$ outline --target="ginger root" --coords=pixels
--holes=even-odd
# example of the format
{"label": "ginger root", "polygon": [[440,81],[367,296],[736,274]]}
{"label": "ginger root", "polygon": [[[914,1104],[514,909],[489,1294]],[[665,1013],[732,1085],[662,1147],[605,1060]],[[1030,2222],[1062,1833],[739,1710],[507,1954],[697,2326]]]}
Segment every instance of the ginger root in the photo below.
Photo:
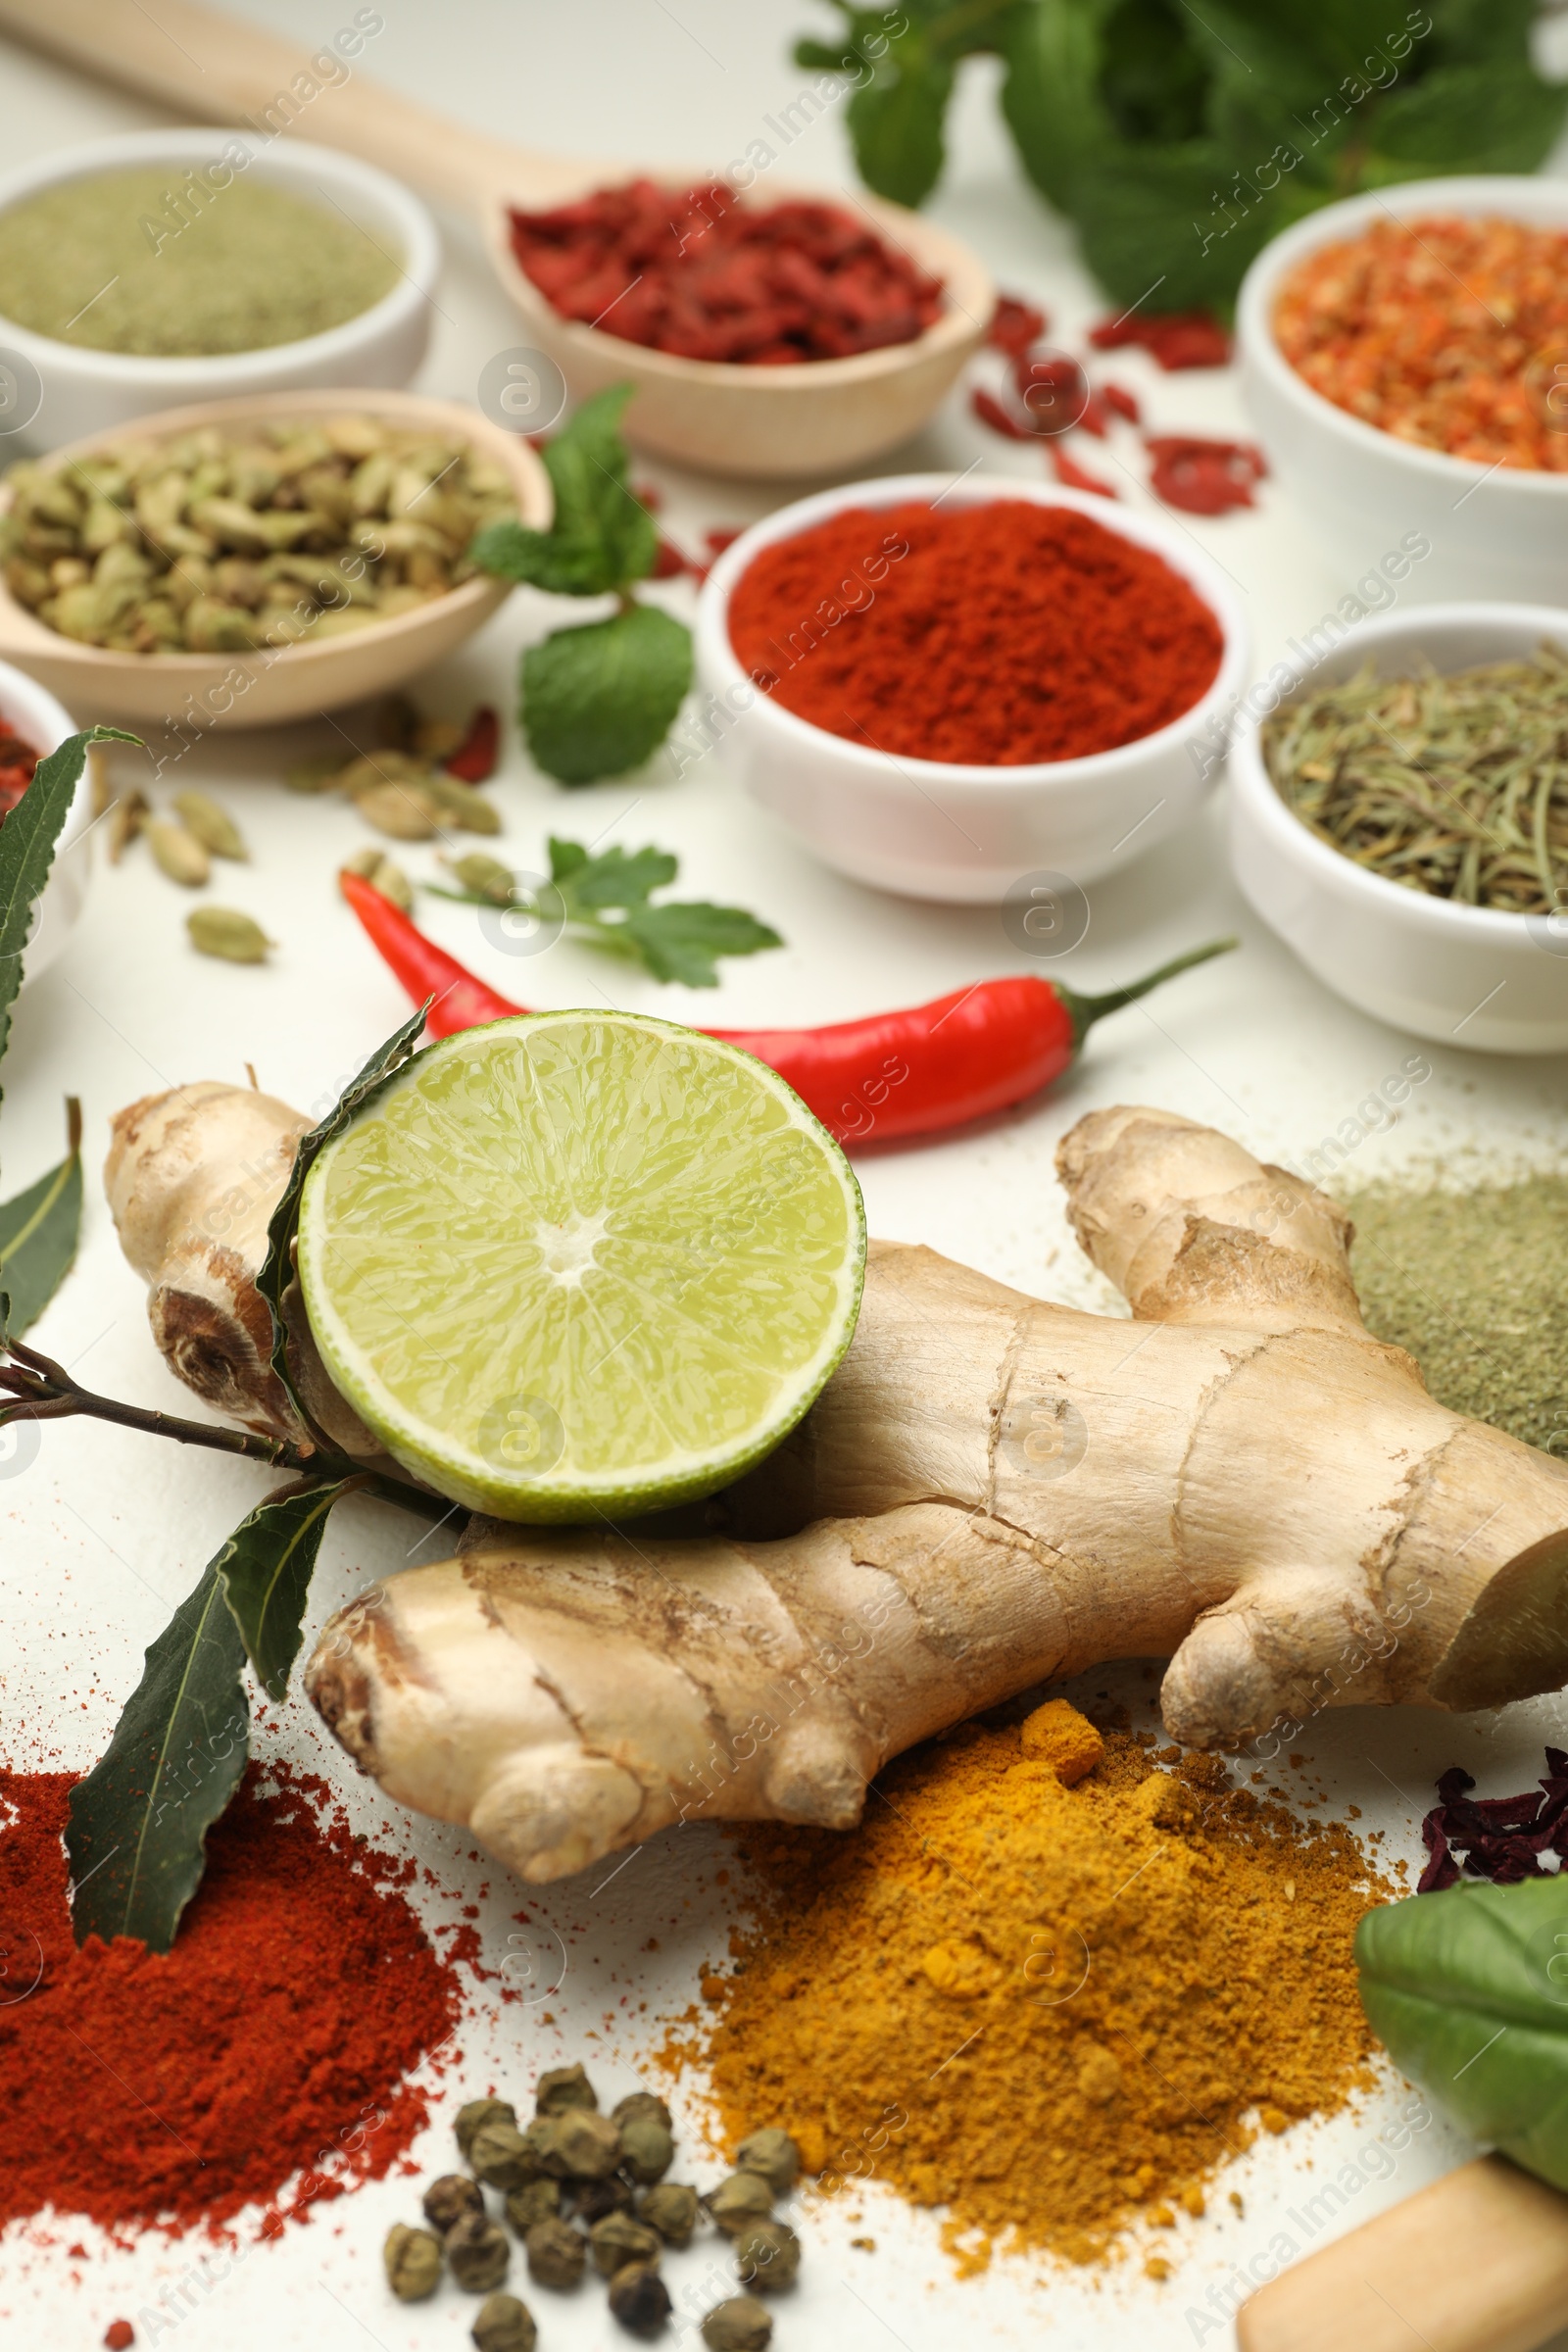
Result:
{"label": "ginger root", "polygon": [[777,1454],[704,1511],[715,1534],[543,1533],[475,1521],[458,1557],[389,1577],[331,1620],[309,1665],[307,1690],[350,1752],[401,1802],[463,1824],[527,1880],[551,1880],[688,1818],[773,1818],[848,1829],[879,1765],[926,1736],[1021,1690],[1117,1656],[1169,1656],[1161,1696],[1167,1730],[1190,1746],[1229,1745],[1333,1704],[1412,1701],[1455,1708],[1496,1705],[1568,1680],[1568,1466],[1435,1403],[1410,1358],[1365,1333],[1348,1267],[1348,1226],[1332,1201],[1214,1132],[1168,1112],[1127,1108],[1092,1113],[1063,1140],[1057,1162],[1082,1246],[1130,1298],[1133,1322],[1038,1301],[920,1249],[873,1244],[858,1336],[815,1407]]}

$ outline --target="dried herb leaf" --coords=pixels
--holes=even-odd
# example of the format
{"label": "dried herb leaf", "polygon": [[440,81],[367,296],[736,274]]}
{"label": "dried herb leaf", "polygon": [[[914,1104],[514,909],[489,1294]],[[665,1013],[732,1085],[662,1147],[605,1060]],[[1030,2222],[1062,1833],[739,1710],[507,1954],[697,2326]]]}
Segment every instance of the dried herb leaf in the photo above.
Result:
{"label": "dried herb leaf", "polygon": [[0,1205],[0,1335],[21,1338],[40,1314],[73,1265],[78,1244],[83,1186],[80,1155],[81,1116],[79,1101],[68,1097],[68,1157],[10,1201]]}
{"label": "dried herb leaf", "polygon": [[328,1516],[336,1501],[364,1482],[353,1478],[326,1483],[285,1489],[268,1497],[236,1527],[213,1562],[256,1678],[273,1700],[286,1696],[289,1673],[302,1643],[305,1600]]}

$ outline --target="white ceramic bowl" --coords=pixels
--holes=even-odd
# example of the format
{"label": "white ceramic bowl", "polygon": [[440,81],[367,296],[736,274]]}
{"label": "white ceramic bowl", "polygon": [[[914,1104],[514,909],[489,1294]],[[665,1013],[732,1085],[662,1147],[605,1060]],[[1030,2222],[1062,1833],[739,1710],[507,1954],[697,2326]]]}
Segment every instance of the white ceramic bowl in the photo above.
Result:
{"label": "white ceramic bowl", "polygon": [[[715,564],[700,596],[697,631],[699,682],[733,718],[720,726],[717,755],[759,802],[825,863],[850,877],[909,896],[958,903],[999,904],[1024,877],[1045,872],[1082,885],[1129,863],[1191,817],[1218,776],[1211,750],[1218,715],[1240,689],[1247,665],[1246,624],[1223,572],[1171,524],[1094,496],[1021,480],[918,474],[845,485],[786,506],[741,535]],[[1002,499],[1071,510],[1163,558],[1213,611],[1225,641],[1213,685],[1188,713],[1145,738],[1091,757],[1016,766],[970,765],[887,756],[819,728],[754,688],[730,642],[726,612],[735,583],[760,550],[846,510],[940,499],[949,507],[972,507]]]}
{"label": "white ceramic bowl", "polygon": [[1243,397],[1271,465],[1347,571],[1347,587],[1411,532],[1430,540],[1431,555],[1413,566],[1405,594],[1410,601],[1490,596],[1568,603],[1568,475],[1482,465],[1405,443],[1352,416],[1313,390],[1281,355],[1271,323],[1282,283],[1297,265],[1321,246],[1352,238],[1379,220],[1431,215],[1502,216],[1568,232],[1568,179],[1494,174],[1414,181],[1348,199],[1313,213],[1271,241],[1250,265],[1238,298],[1237,344]]}
{"label": "white ceramic bowl", "polygon": [[[1440,1044],[1495,1053],[1539,1054],[1568,1051],[1568,914],[1526,916],[1441,901],[1370,873],[1321,840],[1287,808],[1265,770],[1259,743],[1260,719],[1249,713],[1239,720],[1229,759],[1231,841],[1236,877],[1250,902],[1318,978],[1364,1011]],[[1407,674],[1422,658],[1442,673],[1531,654],[1544,637],[1568,647],[1568,609],[1479,603],[1383,616],[1366,621],[1304,675],[1290,701],[1350,676],[1370,658],[1382,675]]]}
{"label": "white ceramic bowl", "polygon": [[[34,979],[59,954],[84,906],[90,870],[91,768],[89,756],[61,834],[51,871],[36,908],[24,956],[23,987]],[[0,719],[44,757],[75,731],[74,723],[53,695],[9,663],[0,662]]]}
{"label": "white ceramic bowl", "polygon": [[244,173],[323,209],[339,209],[401,261],[403,272],[390,292],[361,315],[321,334],[250,352],[207,357],[157,358],[95,350],[38,334],[0,314],[0,364],[4,368],[0,428],[12,417],[0,453],[24,443],[47,449],[170,407],[270,391],[320,386],[402,387],[422,363],[428,339],[431,297],[442,260],[437,232],[425,208],[391,176],[330,149],[288,137],[266,139],[226,127],[137,132],[58,151],[0,175],[0,215],[18,202],[62,182],[150,164],[168,164],[173,188],[188,169],[234,170],[233,155],[249,148]]}

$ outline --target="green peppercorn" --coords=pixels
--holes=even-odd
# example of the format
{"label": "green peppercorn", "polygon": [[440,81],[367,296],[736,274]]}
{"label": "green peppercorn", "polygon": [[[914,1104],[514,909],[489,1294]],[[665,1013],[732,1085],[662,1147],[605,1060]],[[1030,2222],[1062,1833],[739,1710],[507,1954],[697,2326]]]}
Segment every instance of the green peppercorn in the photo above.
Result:
{"label": "green peppercorn", "polygon": [[595,2224],[588,2233],[595,2268],[609,2279],[629,2263],[657,2264],[662,2243],[657,2231],[629,2215],[612,2214]]}
{"label": "green peppercorn", "polygon": [[725,2234],[733,2237],[750,2225],[771,2218],[772,2192],[764,2178],[750,2172],[735,2172],[702,2200],[713,2224]]}
{"label": "green peppercorn", "polygon": [[558,2116],[572,2108],[598,2110],[598,2098],[580,2063],[569,2067],[546,2071],[539,2078],[536,2090],[536,2114],[541,2117]]}
{"label": "green peppercorn", "polygon": [[480,2308],[471,2330],[473,2341],[479,2352],[535,2352],[537,2329],[531,2315],[516,2297],[501,2292],[489,2296]]}
{"label": "green peppercorn", "polygon": [[541,2285],[564,2291],[576,2287],[583,2276],[588,2250],[587,2241],[582,2233],[561,2219],[546,2219],[534,2225],[526,2233],[525,2248],[530,2276]]}
{"label": "green peppercorn", "polygon": [[476,2213],[482,2217],[485,2211],[483,2195],[476,2181],[463,2175],[453,2174],[437,2179],[425,2192],[422,2203],[425,2219],[438,2233],[445,2234],[466,2214]]}
{"label": "green peppercorn", "polygon": [[510,2262],[510,2242],[504,2230],[484,2213],[469,2213],[459,2220],[447,2233],[445,2244],[446,2259],[455,2282],[467,2291],[485,2294],[498,2287],[506,2276]]}
{"label": "green peppercorn", "polygon": [[774,2220],[753,2224],[736,2237],[737,2268],[742,2283],[756,2288],[760,2294],[783,2292],[795,2282],[800,2263],[800,2242],[790,2226]]}
{"label": "green peppercorn", "polygon": [[669,2108],[662,2097],[647,2091],[637,2091],[622,2098],[612,2111],[612,2119],[623,2126],[634,2118],[651,2117],[668,2131],[672,2131],[672,2120]]}
{"label": "green peppercorn", "polygon": [[617,2170],[621,2151],[620,2129],[612,2120],[582,2106],[564,2111],[549,2123],[550,2145],[543,2158],[544,2170],[577,2179],[603,2179]]}
{"label": "green peppercorn", "polygon": [[670,2313],[671,2305],[667,2290],[656,2268],[649,2263],[630,2263],[617,2272],[611,2283],[609,2300],[612,2313],[628,2331],[642,2335],[653,2335],[662,2329]]}
{"label": "green peppercorn", "polygon": [[536,2151],[532,2150],[525,2135],[513,2124],[501,2120],[482,2123],[472,2136],[468,2152],[468,2163],[479,2180],[503,2191],[509,2191],[537,2177],[543,2168]]}
{"label": "green peppercorn", "polygon": [[443,2265],[441,2241],[430,2231],[397,2224],[390,2230],[384,2243],[383,2258],[388,2286],[396,2299],[413,2302],[432,2296],[440,2280]]}
{"label": "green peppercorn", "polygon": [[643,2198],[639,2210],[639,2218],[656,2230],[667,2243],[683,2247],[689,2242],[696,2227],[699,2211],[698,2195],[694,2187],[665,2181],[651,2189]]}
{"label": "green peppercorn", "polygon": [[752,2295],[729,2298],[709,2314],[701,2324],[701,2333],[710,2352],[765,2352],[772,2335],[772,2320],[762,2305]]}
{"label": "green peppercorn", "polygon": [[753,2133],[740,2143],[736,2156],[737,2169],[759,2175],[766,2180],[776,2195],[787,2195],[794,2185],[800,2172],[800,2154],[795,2142],[782,2128],[769,2127]]}
{"label": "green peppercorn", "polygon": [[481,2125],[494,2122],[516,2126],[515,2109],[511,2103],[492,2098],[482,2098],[466,2103],[460,2110],[455,2122],[455,2130],[461,2152],[466,2159],[469,2156],[472,2140]]}
{"label": "green peppercorn", "polygon": [[639,2115],[620,2123],[622,2165],[633,2180],[644,2185],[652,2184],[662,2178],[673,2160],[674,2142],[670,2131],[652,2115]]}
{"label": "green peppercorn", "polygon": [[553,2178],[543,2177],[509,2192],[506,2197],[506,2217],[517,2235],[522,2236],[538,2222],[557,2217],[560,2212],[562,2191],[560,2182]]}

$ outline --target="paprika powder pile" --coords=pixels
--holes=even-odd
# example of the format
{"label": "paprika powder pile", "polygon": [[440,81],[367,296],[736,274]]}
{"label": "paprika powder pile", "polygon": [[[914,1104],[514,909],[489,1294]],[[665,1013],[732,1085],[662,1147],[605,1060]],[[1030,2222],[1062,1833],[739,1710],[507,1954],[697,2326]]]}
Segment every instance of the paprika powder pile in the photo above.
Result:
{"label": "paprika powder pile", "polygon": [[1069,508],[1001,499],[950,510],[913,502],[872,512],[853,508],[761,550],[734,586],[727,624],[736,655],[757,684],[804,720],[897,757],[982,765],[1014,765],[1085,758],[1142,738],[1177,719],[1202,698],[1219,671],[1224,640],[1214,612],[1162,558]]}
{"label": "paprika powder pile", "polygon": [[63,1838],[73,1775],[0,1770],[0,2080],[6,2086],[6,2130],[0,2136],[0,2225],[45,2211],[86,2216],[113,2232],[156,2226],[174,2235],[198,2224],[216,2231],[250,2205],[266,2209],[266,2235],[305,2208],[388,2173],[428,2119],[427,2090],[408,2079],[416,2065],[450,2044],[463,2003],[457,1968],[436,1954],[400,1887],[413,1866],[373,1852],[340,1824],[317,1819],[317,1784],[284,1776],[266,1792],[253,1765],[239,1796],[210,1834],[206,1874],[170,1953],[155,1954],[133,1939],[73,1941]]}
{"label": "paprika powder pile", "polygon": [[809,200],[744,206],[721,181],[671,191],[644,178],[548,211],[511,213],[512,247],[519,266],[559,315],[638,344],[696,360],[744,365],[779,365],[834,359],[914,340],[942,316],[942,283],[841,207]]}
{"label": "paprika powder pile", "polygon": [[1251,1787],[1233,1788],[1223,1759],[1164,1751],[1162,1771],[1131,1734],[1108,1730],[1099,1760],[1092,1728],[1057,1700],[1017,1726],[967,1726],[898,1760],[855,1835],[749,1825],[739,1836],[761,1884],[756,1918],[731,1938],[737,1971],[704,1984],[713,2019],[665,2046],[665,2063],[706,2068],[728,2145],[763,2114],[783,2116],[822,2197],[882,2180],[918,2207],[946,2206],[945,2241],[966,2269],[982,2266],[996,2241],[1087,2262],[1103,2258],[1125,2227],[1201,2216],[1213,2173],[1265,2132],[1339,2107],[1371,2082],[1372,2038],[1358,1996],[1352,1936],[1364,1911],[1400,1890],[1378,1880],[1347,1828],[1306,1824]]}

